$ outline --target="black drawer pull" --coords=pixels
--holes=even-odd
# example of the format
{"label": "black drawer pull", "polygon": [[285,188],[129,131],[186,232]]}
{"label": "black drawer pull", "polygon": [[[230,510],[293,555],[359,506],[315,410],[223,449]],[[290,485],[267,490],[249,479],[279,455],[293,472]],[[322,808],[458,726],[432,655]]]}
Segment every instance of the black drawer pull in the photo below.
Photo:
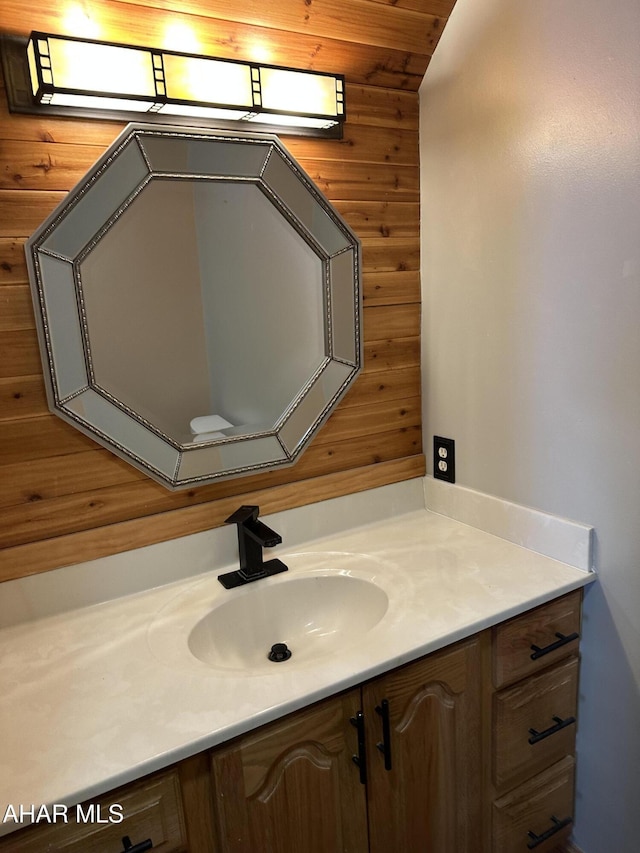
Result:
{"label": "black drawer pull", "polygon": [[529,744],[533,745],[571,725],[576,723],[576,718],[572,716],[563,719],[555,715],[551,718],[555,721],[555,725],[541,732],[539,732],[532,728],[528,729],[531,736],[528,740]]}
{"label": "black drawer pull", "polygon": [[355,726],[357,730],[358,754],[352,756],[352,761],[358,766],[360,774],[360,782],[365,786],[367,781],[366,752],[364,725],[364,715],[362,711],[358,711],[355,717],[350,718],[351,724]]}
{"label": "black drawer pull", "polygon": [[389,771],[392,769],[390,731],[389,704],[388,699],[383,699],[380,705],[376,706],[375,710],[382,717],[383,741],[376,744],[377,748],[383,753],[385,770]]}
{"label": "black drawer pull", "polygon": [[576,631],[569,635],[565,635],[557,631],[555,634],[558,640],[545,647],[541,648],[533,644],[530,647],[533,653],[530,656],[532,660],[536,660],[575,640],[579,639],[579,635]]}
{"label": "black drawer pull", "polygon": [[564,828],[572,824],[573,820],[570,816],[561,821],[554,816],[551,816],[552,826],[540,835],[537,835],[533,832],[529,830],[527,834],[532,840],[526,845],[529,850],[533,849],[537,846],[545,841]]}
{"label": "black drawer pull", "polygon": [[134,845],[132,843],[129,836],[124,836],[122,839],[123,849],[122,853],[143,853],[153,848],[153,844],[151,838]]}

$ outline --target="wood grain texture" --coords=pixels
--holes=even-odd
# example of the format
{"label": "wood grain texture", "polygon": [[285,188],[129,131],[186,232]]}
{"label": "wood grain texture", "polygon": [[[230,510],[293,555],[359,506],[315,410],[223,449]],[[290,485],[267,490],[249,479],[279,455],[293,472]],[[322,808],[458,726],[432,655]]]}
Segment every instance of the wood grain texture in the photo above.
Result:
{"label": "wood grain texture", "polygon": [[[205,4],[192,0],[93,0],[88,11],[102,39],[180,50],[166,39],[170,23],[188,26],[205,54],[341,73],[346,77],[347,120],[342,141],[283,137],[286,146],[362,240],[364,369],[357,382],[296,464],[289,468],[172,494],[48,412],[24,253],[25,242],[121,131],[123,123],[8,114],[4,85],[0,80],[0,508],[0,579],[21,576],[183,535],[220,524],[238,503],[257,502],[265,513],[422,475],[426,469],[421,444],[420,359],[420,234],[417,90],[455,0],[274,0],[266,5],[255,0],[210,0]],[[25,37],[32,29],[63,33],[65,8],[54,0],[28,6],[24,0],[4,0],[0,8],[0,30]]]}
{"label": "wood grain texture", "polygon": [[[158,493],[158,486],[127,463],[95,445],[96,449],[77,453],[40,458],[3,467],[3,478],[0,484],[0,506],[13,513],[18,525],[26,525],[23,535],[28,537],[29,517],[34,521],[39,514],[47,516],[49,524],[55,523],[53,516],[59,515],[59,525],[77,529],[78,520],[65,518],[65,496],[78,496],[88,503],[95,497],[107,498],[112,487],[116,494],[124,484],[137,483],[140,495],[150,494],[153,502]],[[206,502],[214,494],[218,498],[264,486],[272,486],[293,480],[304,480],[318,475],[375,465],[413,455],[421,450],[421,429],[418,425],[376,435],[357,436],[351,440],[312,446],[293,470],[283,469],[280,473],[271,472],[239,481],[228,481],[225,489],[221,486],[178,494],[164,493],[163,507],[168,510],[180,506]],[[120,500],[122,517],[130,517],[131,509]],[[138,502],[145,512],[151,505],[142,498]],[[103,513],[108,512],[108,504],[102,500]],[[5,533],[3,525],[3,535],[17,536],[18,531]]]}
{"label": "wood grain texture", "polygon": [[342,850],[364,853],[368,852],[365,793],[351,758],[356,749],[356,735],[350,721],[360,708],[360,690],[354,689],[293,714],[237,739],[231,745],[213,751],[211,761],[214,795],[212,803],[221,849],[230,853],[253,853],[257,851],[277,851],[281,853],[320,853]]}
{"label": "wood grain texture", "polygon": [[28,283],[28,278],[24,248],[24,239],[8,239],[0,238],[0,286],[5,285],[25,284]]}
{"label": "wood grain texture", "polygon": [[207,752],[197,754],[178,763],[175,768],[180,780],[180,790],[189,851],[201,851],[205,853],[211,851],[216,852],[215,829],[211,807],[213,795],[209,765],[209,757]]}
{"label": "wood grain texture", "polygon": [[[481,677],[483,636],[478,635],[374,680],[363,687],[363,705],[367,722],[367,751],[369,766],[367,791],[370,821],[370,853],[427,850],[461,853],[476,853],[482,830]],[[390,737],[391,768],[385,769],[377,744],[383,735],[380,717],[374,710],[386,699],[388,703]]]}
{"label": "wood grain texture", "polygon": [[393,6],[385,6],[369,0],[285,0],[270,0],[268,5],[259,0],[245,0],[230,7],[227,0],[210,0],[204,5],[196,0],[129,0],[128,5],[150,6],[174,12],[197,14],[226,22],[231,21],[299,34],[311,35],[316,38],[335,38],[357,41],[363,44],[397,49],[413,53],[433,53],[445,22],[442,17]]}
{"label": "wood grain texture", "polygon": [[28,543],[0,550],[0,582],[72,564],[81,560],[85,561],[142,547],[151,543],[162,542],[222,525],[224,521],[241,503],[256,504],[267,514],[422,476],[425,472],[425,457],[421,454],[408,456],[402,459],[320,476],[308,481],[241,493],[241,495],[195,506],[89,529],[51,539],[35,539]]}
{"label": "wood grain texture", "polygon": [[[293,32],[273,26],[261,26],[256,20],[245,22],[217,19],[206,15],[194,0],[189,14],[158,8],[157,4],[114,2],[110,0],[93,0],[89,11],[99,39],[144,46],[180,50],[182,46],[171,39],[171,29],[177,22],[186,26],[193,35],[202,54],[231,59],[254,60],[298,68],[344,74],[348,83],[385,87],[416,92],[433,53],[433,44],[420,44],[418,51],[408,51],[399,44],[383,46],[362,41],[357,27],[349,32],[340,27],[324,36],[318,36],[310,32]],[[0,30],[14,35],[27,36],[32,29],[56,33],[65,32],[64,9],[56,0],[43,0],[35,6],[27,7],[23,0],[3,0],[0,10]],[[444,16],[429,15],[435,38],[442,32],[445,22]],[[225,12],[247,9],[244,1],[226,5]],[[50,132],[50,122],[34,124],[44,136]],[[385,20],[392,10],[378,12],[377,20]],[[262,4],[263,17],[270,15],[271,5]],[[422,16],[427,14],[431,0],[427,0]],[[347,7],[352,4],[349,0],[341,6]],[[304,0],[295,0],[298,8]],[[72,133],[72,127],[67,126],[66,133]],[[52,126],[61,129],[59,121]]]}
{"label": "wood grain texture", "polygon": [[[514,686],[501,691],[494,696],[494,781],[497,789],[504,791],[513,787],[564,757],[573,754],[575,749],[578,676],[578,657],[572,657],[538,674],[525,679]],[[535,740],[531,737],[534,731],[540,733],[550,732],[543,739]],[[564,728],[557,725],[559,719],[568,724]]]}
{"label": "wood grain texture", "polygon": [[29,289],[26,285],[4,286],[0,291],[0,332],[35,328],[35,324],[32,303]]}
{"label": "wood grain texture", "polygon": [[494,654],[494,685],[499,687],[535,673],[577,651],[579,643],[579,637],[554,649],[532,660],[532,646],[544,649],[557,642],[557,632],[568,637],[580,632],[581,614],[582,590],[577,590],[562,597],[503,623],[495,629]]}
{"label": "wood grain texture", "polygon": [[0,379],[0,420],[19,420],[23,418],[32,417],[44,414],[47,410],[46,398],[43,379],[41,375],[21,376]]}
{"label": "wood grain texture", "polygon": [[[101,456],[98,462],[83,452],[50,459],[45,457],[24,465],[24,472],[17,466],[6,466],[7,486],[1,488],[4,521],[0,535],[0,547],[9,547],[28,542],[34,526],[50,537],[72,532],[205,502],[212,496],[219,499],[253,488],[264,488],[301,481],[330,473],[350,470],[400,459],[420,451],[419,424],[413,410],[397,413],[389,406],[388,430],[375,437],[357,430],[352,419],[343,424],[341,439],[315,444],[293,470],[284,469],[239,480],[232,480],[209,487],[170,493],[134,469],[132,477],[125,462],[117,466],[110,465],[111,460]],[[50,471],[60,469],[61,475],[49,491],[39,488],[43,470]],[[15,470],[19,472],[13,480],[10,475]]]}
{"label": "wood grain texture", "polygon": [[492,770],[487,786],[492,800],[492,849],[501,853],[514,853],[535,841],[535,849],[548,853],[569,853],[572,849],[568,841],[572,827],[574,800],[573,771],[578,705],[578,641],[562,642],[556,632],[566,635],[579,630],[582,590],[577,590],[504,622],[492,629],[493,684],[502,687],[491,696],[492,757],[490,763]]}
{"label": "wood grain texture", "polygon": [[[69,809],[68,821],[59,820],[19,830],[0,840],[0,853],[39,853],[56,850],[66,853],[103,853],[107,850],[119,850],[123,836],[139,839],[153,838],[155,848],[181,853],[186,850],[187,836],[178,773],[175,769],[148,776],[138,782],[116,789],[109,794],[83,803],[83,814],[90,815],[89,807],[99,805],[103,821],[90,820],[86,821],[78,820],[76,809]],[[118,823],[103,819],[110,814],[110,807],[117,802],[122,808],[123,821]],[[194,760],[189,758],[184,764],[187,769]],[[202,846],[200,850],[212,849]]]}
{"label": "wood grain texture", "polygon": [[42,368],[35,329],[19,329],[0,332],[0,379],[33,375],[39,373]]}
{"label": "wood grain texture", "polygon": [[[527,849],[527,844],[530,840],[529,831],[540,835],[553,826],[549,816],[554,815],[560,820],[573,816],[575,760],[570,755],[493,803],[493,821],[494,833],[492,850],[496,853],[511,853]],[[559,853],[565,848],[557,846],[566,840],[571,832],[571,824],[534,848],[541,853]]]}
{"label": "wood grain texture", "polygon": [[387,305],[391,302],[396,304],[405,303],[415,303],[420,301],[420,277],[419,270],[413,271],[392,271],[364,274],[363,279],[363,302],[366,308],[373,305]]}

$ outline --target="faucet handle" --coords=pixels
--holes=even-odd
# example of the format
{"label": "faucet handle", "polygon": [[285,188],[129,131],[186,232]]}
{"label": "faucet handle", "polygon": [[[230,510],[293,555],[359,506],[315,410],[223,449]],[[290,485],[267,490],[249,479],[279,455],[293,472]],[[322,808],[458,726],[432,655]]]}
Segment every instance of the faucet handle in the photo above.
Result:
{"label": "faucet handle", "polygon": [[258,521],[259,507],[254,505],[241,505],[224,523],[237,524],[240,569],[220,575],[218,579],[225,588],[230,589],[243,584],[276,574],[287,570],[287,566],[278,559],[274,559],[264,562],[262,551],[263,547],[272,547],[282,542],[281,536],[262,522]]}
{"label": "faucet handle", "polygon": [[230,516],[226,519],[224,523],[233,524],[242,524],[248,521],[254,521],[258,518],[259,512],[259,506],[251,505],[242,505]]}

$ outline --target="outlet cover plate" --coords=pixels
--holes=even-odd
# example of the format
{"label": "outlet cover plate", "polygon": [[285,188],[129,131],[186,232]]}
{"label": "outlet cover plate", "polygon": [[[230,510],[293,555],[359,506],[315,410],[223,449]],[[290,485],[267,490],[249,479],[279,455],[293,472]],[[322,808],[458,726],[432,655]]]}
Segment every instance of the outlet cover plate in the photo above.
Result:
{"label": "outlet cover plate", "polygon": [[451,483],[455,483],[455,440],[438,436],[434,436],[433,443],[433,477],[439,479],[444,480]]}

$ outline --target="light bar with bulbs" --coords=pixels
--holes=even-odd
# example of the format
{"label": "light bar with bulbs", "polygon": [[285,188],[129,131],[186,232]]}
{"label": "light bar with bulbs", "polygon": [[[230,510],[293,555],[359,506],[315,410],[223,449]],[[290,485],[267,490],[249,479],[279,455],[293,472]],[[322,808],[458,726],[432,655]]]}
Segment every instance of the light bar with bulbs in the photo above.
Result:
{"label": "light bar with bulbs", "polygon": [[238,122],[296,133],[340,138],[345,117],[345,88],[343,76],[120,44],[33,32],[27,42],[18,47],[15,38],[4,37],[2,54],[10,108],[17,112],[46,112],[64,115],[125,118],[145,116],[145,121],[156,116],[180,122],[190,119],[199,123],[229,126]]}

